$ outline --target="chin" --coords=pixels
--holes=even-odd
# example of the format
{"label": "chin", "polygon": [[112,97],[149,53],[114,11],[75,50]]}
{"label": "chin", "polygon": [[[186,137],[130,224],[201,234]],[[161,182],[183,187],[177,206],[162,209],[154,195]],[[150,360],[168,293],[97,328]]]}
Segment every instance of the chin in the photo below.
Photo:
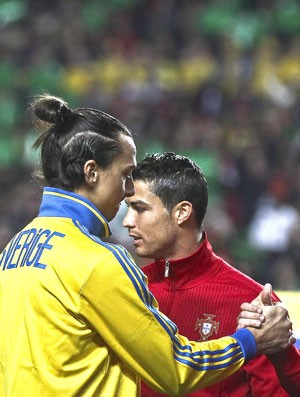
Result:
{"label": "chin", "polygon": [[116,212],[114,214],[110,214],[106,216],[105,216],[108,222],[112,221],[116,216],[118,212],[119,207]]}
{"label": "chin", "polygon": [[136,249],[136,253],[139,257],[144,258],[153,258],[152,254],[150,253],[152,252],[146,252],[142,250]]}

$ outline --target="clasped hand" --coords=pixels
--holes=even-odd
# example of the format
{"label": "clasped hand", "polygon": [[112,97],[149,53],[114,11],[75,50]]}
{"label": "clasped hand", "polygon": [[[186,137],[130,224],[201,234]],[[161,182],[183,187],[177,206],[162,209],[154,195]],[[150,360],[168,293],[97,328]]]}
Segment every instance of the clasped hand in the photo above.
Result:
{"label": "clasped hand", "polygon": [[296,342],[296,339],[292,330],[292,324],[287,310],[281,302],[272,302],[272,287],[270,284],[266,284],[260,294],[250,303],[242,303],[241,307],[241,311],[237,318],[237,328],[247,328],[252,332],[256,340],[257,346],[257,354],[263,354],[270,355],[285,349]]}

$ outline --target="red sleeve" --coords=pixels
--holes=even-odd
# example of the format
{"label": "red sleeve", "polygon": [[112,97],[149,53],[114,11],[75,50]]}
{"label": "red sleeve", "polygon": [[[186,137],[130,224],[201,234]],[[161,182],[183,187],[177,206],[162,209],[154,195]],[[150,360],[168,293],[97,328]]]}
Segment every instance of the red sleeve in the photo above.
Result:
{"label": "red sleeve", "polygon": [[280,379],[281,384],[291,397],[299,397],[300,393],[300,352],[295,346],[291,346],[290,348],[283,352],[278,353],[270,356],[270,360],[271,360],[277,373],[278,378]]}
{"label": "red sleeve", "polygon": [[270,396],[283,397],[287,397],[289,396],[280,383],[273,365],[271,361],[264,355],[261,355],[252,360],[246,365],[243,368],[246,374],[248,383],[250,388],[252,397]]}

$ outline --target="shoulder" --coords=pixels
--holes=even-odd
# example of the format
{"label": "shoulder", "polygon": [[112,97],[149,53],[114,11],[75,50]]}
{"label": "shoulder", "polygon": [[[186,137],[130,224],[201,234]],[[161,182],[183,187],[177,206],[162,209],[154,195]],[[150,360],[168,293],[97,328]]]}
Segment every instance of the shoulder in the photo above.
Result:
{"label": "shoulder", "polygon": [[245,293],[249,292],[249,294],[258,294],[263,288],[262,284],[258,282],[240,270],[230,265],[223,260],[222,266],[219,272],[218,277],[219,281],[228,285],[232,285],[236,290],[243,291]]}

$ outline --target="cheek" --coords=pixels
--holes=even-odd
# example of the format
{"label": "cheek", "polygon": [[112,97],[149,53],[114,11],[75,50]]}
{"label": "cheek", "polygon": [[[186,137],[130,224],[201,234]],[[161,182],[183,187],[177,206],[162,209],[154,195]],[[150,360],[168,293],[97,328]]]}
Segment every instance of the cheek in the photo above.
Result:
{"label": "cheek", "polygon": [[160,258],[167,257],[172,250],[174,246],[174,240],[172,234],[166,233],[158,227],[155,232],[152,231],[150,235],[148,235],[147,239],[144,245],[145,246],[141,246],[142,251],[144,250],[145,256],[156,258]]}
{"label": "cheek", "polygon": [[146,240],[154,246],[159,246],[167,244],[170,239],[172,239],[172,228],[170,228],[169,224],[165,223],[158,217],[159,218],[154,218],[145,222],[145,232]]}
{"label": "cheek", "polygon": [[112,193],[113,194],[116,196],[122,197],[123,198],[125,190],[125,181],[116,178],[113,186]]}

